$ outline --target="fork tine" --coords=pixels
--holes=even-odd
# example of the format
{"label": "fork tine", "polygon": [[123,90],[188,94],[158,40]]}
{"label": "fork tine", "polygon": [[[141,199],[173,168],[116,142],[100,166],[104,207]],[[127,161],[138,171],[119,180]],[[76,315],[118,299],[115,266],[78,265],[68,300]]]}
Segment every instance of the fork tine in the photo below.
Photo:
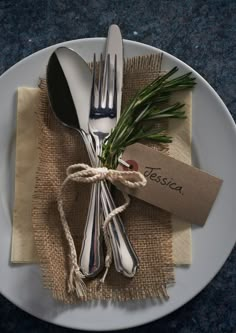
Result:
{"label": "fork tine", "polygon": [[111,57],[108,53],[107,58],[103,61],[101,53],[100,57],[100,61],[98,73],[97,74],[96,58],[96,54],[94,54],[93,63],[91,98],[91,102],[90,115],[91,119],[96,119],[104,117],[115,118],[117,114],[117,55],[115,55],[114,63],[111,63]]}
{"label": "fork tine", "polygon": [[91,97],[90,104],[91,102],[91,107],[95,107],[95,93],[96,77],[96,55],[94,52],[93,63],[93,69],[92,76],[93,74],[92,81]]}
{"label": "fork tine", "polygon": [[108,54],[107,57],[107,63],[106,78],[107,82],[106,87],[106,94],[103,95],[106,96],[106,108],[109,108],[110,94],[111,78],[111,71],[110,58],[110,54]]}
{"label": "fork tine", "polygon": [[100,58],[99,71],[98,84],[98,88],[99,98],[98,107],[101,108],[102,106],[102,102],[103,94],[102,90],[103,90],[103,62],[102,55],[101,53]]}
{"label": "fork tine", "polygon": [[112,107],[116,115],[117,109],[117,55],[115,54],[114,70],[114,83],[113,98],[113,105]]}

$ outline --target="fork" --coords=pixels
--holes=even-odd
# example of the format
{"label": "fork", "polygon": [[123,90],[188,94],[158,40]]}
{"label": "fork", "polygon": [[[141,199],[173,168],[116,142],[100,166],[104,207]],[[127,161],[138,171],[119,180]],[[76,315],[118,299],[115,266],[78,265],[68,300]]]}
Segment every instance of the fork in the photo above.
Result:
{"label": "fork", "polygon": [[[100,61],[98,79],[98,90],[96,87],[96,56],[94,53],[93,68],[93,82],[91,92],[91,102],[89,122],[89,130],[94,140],[95,146],[90,148],[94,150],[95,157],[94,162],[96,167],[100,166],[100,161],[98,157],[101,155],[103,142],[110,133],[112,129],[116,124],[118,120],[116,109],[117,101],[117,59],[115,55],[114,68],[112,68],[109,54],[107,55],[106,64],[106,70],[104,75],[101,54]],[[97,213],[97,217],[92,222],[92,226],[86,226],[80,258],[80,266],[83,272],[87,276],[94,275],[94,271],[91,273],[91,261],[93,263],[94,249],[99,249],[97,252],[101,253],[101,244],[97,244],[101,240],[93,235],[101,226],[100,198],[105,218],[110,212],[116,208],[113,199],[106,181],[102,181],[101,183],[97,183],[93,188],[95,195]],[[118,213],[111,221],[108,226],[108,231],[111,243],[115,267],[117,271],[128,277],[132,277],[135,275],[139,262],[136,254],[129,240],[124,228],[120,215]]]}

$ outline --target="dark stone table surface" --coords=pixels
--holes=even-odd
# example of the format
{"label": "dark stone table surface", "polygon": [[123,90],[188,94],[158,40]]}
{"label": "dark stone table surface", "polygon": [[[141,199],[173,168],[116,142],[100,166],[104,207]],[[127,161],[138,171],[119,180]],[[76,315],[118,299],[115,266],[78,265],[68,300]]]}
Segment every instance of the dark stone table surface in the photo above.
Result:
{"label": "dark stone table surface", "polygon": [[[110,24],[115,23],[120,26],[124,38],[141,42],[155,46],[164,50],[179,58],[194,68],[208,81],[221,97],[236,120],[236,0],[131,0],[123,1],[101,0],[0,0],[0,74],[25,57],[41,49],[59,42],[88,37],[105,37]],[[124,332],[146,332],[213,333],[231,333],[236,332],[236,252],[235,248],[223,267],[210,284],[191,301],[173,313],[161,319],[143,326],[127,330]],[[72,332],[72,330],[56,326],[37,319],[19,309],[2,296],[0,296],[0,332],[24,333],[29,332]]]}

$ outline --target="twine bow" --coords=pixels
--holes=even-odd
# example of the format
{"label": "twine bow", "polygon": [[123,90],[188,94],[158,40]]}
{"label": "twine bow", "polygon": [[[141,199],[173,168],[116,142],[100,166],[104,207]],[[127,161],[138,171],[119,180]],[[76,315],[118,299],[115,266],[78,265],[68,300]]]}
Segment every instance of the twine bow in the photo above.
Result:
{"label": "twine bow", "polygon": [[[146,179],[140,172],[134,171],[122,171],[110,169],[103,167],[94,168],[82,163],[69,166],[66,171],[67,177],[63,182],[58,194],[58,208],[65,235],[69,245],[70,253],[70,273],[68,283],[68,292],[76,292],[78,298],[86,297],[86,286],[83,280],[85,277],[81,271],[77,261],[77,255],[73,239],[66,218],[63,206],[63,190],[68,182],[73,181],[80,183],[93,183],[106,180],[114,184],[120,183],[130,188],[138,188],[146,185]],[[115,215],[123,212],[128,206],[130,202],[129,196],[124,192],[122,192],[125,200],[124,204],[114,209],[106,218],[102,227],[103,230],[105,243],[107,248],[107,252],[105,260],[105,265],[106,269],[101,282],[104,282],[108,271],[112,261],[112,249],[109,236],[108,237],[107,227],[109,223]]]}

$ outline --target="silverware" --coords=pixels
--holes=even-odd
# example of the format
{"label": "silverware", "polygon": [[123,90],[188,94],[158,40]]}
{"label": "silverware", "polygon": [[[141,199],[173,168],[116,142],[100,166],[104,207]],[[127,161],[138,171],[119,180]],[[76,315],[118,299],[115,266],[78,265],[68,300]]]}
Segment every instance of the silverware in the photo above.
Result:
{"label": "silverware", "polygon": [[[56,50],[51,56],[48,64],[47,77],[47,81],[50,101],[53,109],[58,119],[68,126],[75,128],[80,132],[85,143],[92,165],[95,165],[94,155],[91,145],[91,138],[88,132],[88,123],[92,75],[87,65],[77,53],[70,49],[62,47]],[[118,215],[110,224],[109,229],[110,232],[115,264],[117,270],[125,275],[130,277],[135,274],[138,264],[137,258],[128,240],[122,225],[119,221]],[[95,276],[103,267],[103,257],[101,251],[101,238],[100,229],[97,229],[96,238],[92,237],[93,246],[89,247],[89,253],[87,253],[88,263],[83,267],[84,273],[88,276]],[[102,195],[102,204],[106,215],[115,207],[113,202],[109,202],[112,198],[107,188],[105,188],[106,195]],[[89,213],[90,218],[86,221],[92,225],[94,221],[95,201],[95,196],[91,194],[92,207],[94,207],[93,211]],[[120,244],[116,244],[118,240]]]}

